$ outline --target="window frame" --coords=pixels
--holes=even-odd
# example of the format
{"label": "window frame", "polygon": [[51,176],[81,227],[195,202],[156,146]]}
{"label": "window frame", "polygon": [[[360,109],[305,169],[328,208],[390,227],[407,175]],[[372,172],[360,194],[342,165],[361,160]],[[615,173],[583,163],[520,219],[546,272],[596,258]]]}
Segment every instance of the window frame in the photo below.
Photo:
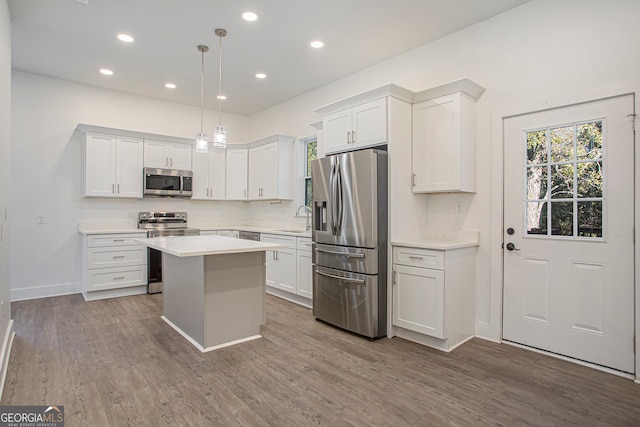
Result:
{"label": "window frame", "polygon": [[300,143],[300,155],[299,160],[300,170],[299,177],[300,187],[298,200],[299,202],[298,206],[304,205],[311,207],[311,200],[308,205],[306,203],[306,185],[307,181],[311,181],[311,176],[306,174],[309,169],[307,154],[309,144],[314,143],[316,144],[316,158],[317,160],[318,137],[315,135],[299,139]]}

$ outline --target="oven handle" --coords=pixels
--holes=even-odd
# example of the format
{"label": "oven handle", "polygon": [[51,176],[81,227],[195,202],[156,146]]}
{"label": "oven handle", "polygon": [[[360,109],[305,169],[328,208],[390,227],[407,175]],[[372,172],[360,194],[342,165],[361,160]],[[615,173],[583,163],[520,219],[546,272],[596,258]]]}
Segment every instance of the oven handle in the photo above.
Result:
{"label": "oven handle", "polygon": [[318,248],[316,248],[316,252],[326,253],[327,254],[338,255],[347,257],[352,258],[364,258],[365,254],[358,253],[354,254],[326,250]]}
{"label": "oven handle", "polygon": [[316,269],[316,273],[323,276],[340,280],[346,281],[363,284],[365,283],[365,280],[361,279],[353,279],[335,275],[324,273]]}

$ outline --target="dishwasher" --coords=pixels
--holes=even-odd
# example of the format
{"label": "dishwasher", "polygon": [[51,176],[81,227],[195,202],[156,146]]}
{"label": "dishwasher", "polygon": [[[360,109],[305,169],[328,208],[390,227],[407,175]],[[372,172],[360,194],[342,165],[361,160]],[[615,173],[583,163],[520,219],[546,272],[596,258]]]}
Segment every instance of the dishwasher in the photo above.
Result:
{"label": "dishwasher", "polygon": [[239,239],[251,240],[256,241],[260,241],[260,233],[256,232],[246,231],[239,231],[238,236]]}

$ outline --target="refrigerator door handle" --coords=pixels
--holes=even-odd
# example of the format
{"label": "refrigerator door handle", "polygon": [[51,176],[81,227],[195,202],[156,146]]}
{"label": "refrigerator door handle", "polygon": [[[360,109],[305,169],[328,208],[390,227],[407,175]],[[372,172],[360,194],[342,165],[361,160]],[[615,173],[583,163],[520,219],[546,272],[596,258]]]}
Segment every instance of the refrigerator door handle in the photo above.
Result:
{"label": "refrigerator door handle", "polygon": [[314,271],[320,275],[331,278],[345,281],[363,284],[365,283],[365,280],[361,279],[353,279],[345,277],[324,273],[318,270]]}
{"label": "refrigerator door handle", "polygon": [[318,252],[335,255],[343,256],[351,258],[364,258],[365,254],[360,253],[356,253],[354,254],[327,250],[316,248],[316,252]]}
{"label": "refrigerator door handle", "polygon": [[340,167],[340,163],[337,163],[336,172],[336,178],[337,198],[336,203],[337,201],[337,208],[338,210],[336,224],[336,235],[342,234],[343,210],[344,206],[343,205],[342,177],[342,172]]}
{"label": "refrigerator door handle", "polygon": [[330,193],[329,198],[330,210],[330,214],[331,218],[330,219],[331,231],[332,235],[336,235],[336,227],[334,219],[336,215],[335,210],[335,180],[336,165],[332,163],[330,178]]}

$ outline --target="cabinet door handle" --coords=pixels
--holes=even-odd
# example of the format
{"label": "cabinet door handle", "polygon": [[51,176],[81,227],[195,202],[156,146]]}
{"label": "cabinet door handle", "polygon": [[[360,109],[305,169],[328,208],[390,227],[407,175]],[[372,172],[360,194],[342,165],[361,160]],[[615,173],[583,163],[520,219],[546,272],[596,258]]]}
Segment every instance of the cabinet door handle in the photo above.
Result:
{"label": "cabinet door handle", "polygon": [[393,273],[392,283],[394,286],[397,285],[397,271],[394,270]]}
{"label": "cabinet door handle", "polygon": [[117,193],[120,194],[120,184],[117,184]]}
{"label": "cabinet door handle", "polygon": [[113,280],[121,280],[125,279],[125,276],[117,276],[119,277],[114,277]]}
{"label": "cabinet door handle", "polygon": [[126,240],[124,239],[113,239],[112,242],[123,242]]}
{"label": "cabinet door handle", "polygon": [[415,260],[423,260],[424,258],[420,256],[409,256],[410,259]]}
{"label": "cabinet door handle", "polygon": [[165,157],[165,166],[168,166],[169,165],[169,161],[168,157]]}
{"label": "cabinet door handle", "polygon": [[121,259],[126,257],[122,255],[121,255],[119,256],[113,256],[113,259]]}
{"label": "cabinet door handle", "polygon": [[352,143],[355,143],[356,141],[356,132],[354,129],[352,132]]}
{"label": "cabinet door handle", "polygon": [[115,194],[115,184],[112,184],[112,194]]}
{"label": "cabinet door handle", "polygon": [[414,172],[412,175],[411,182],[411,186],[414,187],[415,187],[415,181],[416,175]]}
{"label": "cabinet door handle", "polygon": [[173,160],[174,159],[170,158],[170,166],[172,167]]}

